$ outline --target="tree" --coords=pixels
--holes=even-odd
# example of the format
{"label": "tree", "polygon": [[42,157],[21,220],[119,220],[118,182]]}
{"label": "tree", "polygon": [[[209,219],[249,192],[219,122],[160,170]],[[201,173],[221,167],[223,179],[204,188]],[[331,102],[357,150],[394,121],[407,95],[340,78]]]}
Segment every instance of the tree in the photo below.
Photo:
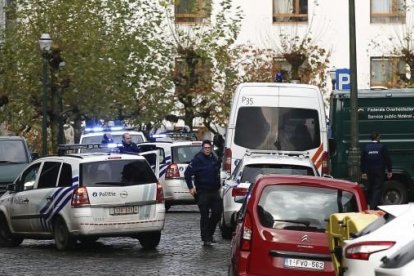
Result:
{"label": "tree", "polygon": [[[167,19],[171,28],[171,33],[175,47],[176,60],[173,78],[175,85],[175,97],[181,105],[175,110],[192,130],[194,118],[202,118],[204,125],[214,132],[213,124],[224,124],[227,117],[225,112],[230,104],[236,73],[230,65],[232,60],[232,47],[238,34],[242,17],[240,8],[233,6],[233,0],[218,1],[217,5],[212,5],[211,1],[207,1],[202,14],[211,16],[203,21],[192,24],[180,24],[175,22],[175,17],[172,7],[176,4],[180,4],[175,0],[165,0],[164,5],[167,12]],[[193,10],[198,8],[191,6]],[[193,4],[197,3],[189,1]]]}
{"label": "tree", "polygon": [[[64,112],[67,118],[66,123],[74,125],[76,133],[75,142],[79,136],[81,121],[89,118],[112,119],[120,115],[133,123],[161,120],[163,116],[157,111],[170,109],[173,105],[172,97],[165,97],[172,86],[170,78],[170,67],[171,47],[163,35],[163,11],[160,6],[140,0],[130,1],[117,0],[107,1],[79,0],[16,0],[12,27],[2,33],[3,45],[0,50],[0,71],[2,75],[0,82],[0,95],[3,111],[0,115],[0,121],[7,121],[10,129],[18,133],[30,131],[34,145],[40,144],[41,100],[41,61],[39,47],[37,43],[41,33],[49,33],[53,39],[55,47],[66,64],[64,72],[51,71],[56,85],[65,79],[70,81],[70,85],[63,90]],[[49,111],[49,119],[54,117]],[[56,135],[52,133],[54,142]],[[52,149],[56,150],[55,142]]]}

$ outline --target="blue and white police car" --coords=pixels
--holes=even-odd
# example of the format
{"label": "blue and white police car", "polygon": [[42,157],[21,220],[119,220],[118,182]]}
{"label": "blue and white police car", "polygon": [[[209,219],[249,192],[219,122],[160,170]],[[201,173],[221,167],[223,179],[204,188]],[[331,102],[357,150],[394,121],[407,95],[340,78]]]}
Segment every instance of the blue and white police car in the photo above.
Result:
{"label": "blue and white police car", "polygon": [[[93,242],[102,237],[125,236],[137,238],[144,249],[153,249],[159,244],[165,219],[165,207],[162,187],[157,178],[159,163],[151,164],[146,160],[158,160],[158,154],[153,151],[139,155],[112,153],[98,153],[68,154],[60,156],[51,156],[38,159],[34,161],[23,170],[14,183],[9,185],[6,192],[0,199],[0,246],[7,247],[18,246],[25,238],[38,239],[54,239],[58,250],[71,249],[78,241],[84,243]],[[76,152],[81,145],[67,146]],[[151,168],[155,168],[155,173]]]}

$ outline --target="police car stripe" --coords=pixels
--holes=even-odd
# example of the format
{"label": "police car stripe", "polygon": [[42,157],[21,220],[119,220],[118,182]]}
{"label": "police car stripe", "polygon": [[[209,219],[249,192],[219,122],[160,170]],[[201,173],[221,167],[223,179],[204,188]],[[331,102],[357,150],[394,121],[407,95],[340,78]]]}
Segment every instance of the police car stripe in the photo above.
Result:
{"label": "police car stripe", "polygon": [[[68,195],[70,199],[72,192],[78,185],[79,177],[77,176],[73,178],[72,179],[72,186],[70,187],[65,188],[61,187],[56,190],[53,194],[52,196],[53,200],[49,201],[41,208],[40,213],[40,222],[43,230],[48,231],[50,231],[51,225],[50,226],[49,221],[53,216],[53,215],[57,213],[56,210],[54,213],[54,206],[56,206],[63,200],[66,205],[67,201],[67,199]],[[63,208],[64,207],[60,208],[58,212]]]}

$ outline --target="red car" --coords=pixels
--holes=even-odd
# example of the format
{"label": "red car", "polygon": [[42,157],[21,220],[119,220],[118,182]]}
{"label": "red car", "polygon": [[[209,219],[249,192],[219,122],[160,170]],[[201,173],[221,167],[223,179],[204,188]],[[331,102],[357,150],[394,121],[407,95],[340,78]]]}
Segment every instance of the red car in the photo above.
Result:
{"label": "red car", "polygon": [[305,275],[335,275],[328,245],[328,239],[325,231],[327,220],[332,213],[355,212],[366,210],[367,206],[363,190],[355,183],[327,178],[307,176],[267,175],[259,178],[252,187],[238,215],[236,230],[232,240],[231,263],[229,270],[229,275],[292,275],[296,276]]}

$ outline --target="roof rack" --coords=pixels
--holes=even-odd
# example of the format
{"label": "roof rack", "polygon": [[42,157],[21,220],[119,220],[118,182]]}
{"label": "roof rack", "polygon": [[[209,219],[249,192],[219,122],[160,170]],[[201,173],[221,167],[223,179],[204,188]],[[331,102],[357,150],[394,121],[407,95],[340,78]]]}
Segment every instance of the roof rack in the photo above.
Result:
{"label": "roof rack", "polygon": [[310,155],[309,152],[295,151],[291,151],[273,150],[246,150],[246,151],[245,155],[249,155],[248,156],[259,154],[263,155],[265,154],[283,156],[293,156],[309,158]]}
{"label": "roof rack", "polygon": [[97,149],[108,149],[110,153],[111,152],[119,152],[119,151],[118,147],[122,146],[122,144],[110,143],[106,144],[60,144],[58,147],[58,155],[60,156],[68,154],[68,152],[77,153],[79,153],[79,150],[84,149],[88,150]]}
{"label": "roof rack", "polygon": [[156,134],[151,135],[150,140],[154,142],[161,141],[174,141],[179,140],[192,141],[196,141],[197,139],[197,137],[195,133],[193,132],[177,132],[171,131],[173,132],[167,132]]}

